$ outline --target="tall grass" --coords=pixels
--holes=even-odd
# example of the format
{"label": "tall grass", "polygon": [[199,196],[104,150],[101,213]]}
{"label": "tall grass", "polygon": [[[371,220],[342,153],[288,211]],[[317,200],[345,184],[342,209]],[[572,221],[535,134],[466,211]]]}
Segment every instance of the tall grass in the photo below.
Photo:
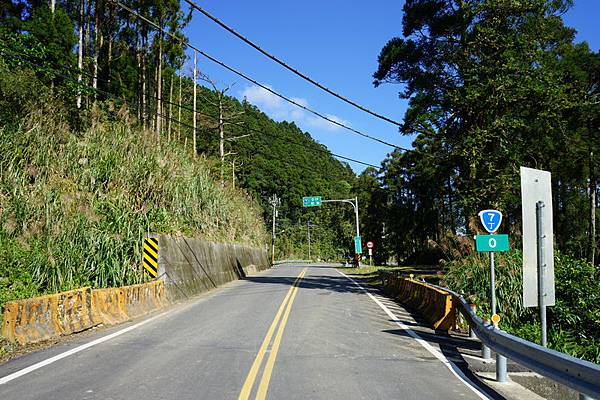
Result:
{"label": "tall grass", "polygon": [[258,206],[243,192],[221,187],[210,175],[206,159],[195,159],[178,144],[158,141],[155,134],[141,131],[125,121],[110,121],[101,113],[94,119],[92,127],[80,133],[72,133],[65,118],[59,116],[48,117],[46,109],[33,112],[21,125],[0,127],[0,305],[9,300],[89,285],[99,287],[126,285],[142,281],[144,277],[140,267],[141,242],[145,233],[181,234],[216,241],[224,241],[259,246],[267,242],[266,231]]}

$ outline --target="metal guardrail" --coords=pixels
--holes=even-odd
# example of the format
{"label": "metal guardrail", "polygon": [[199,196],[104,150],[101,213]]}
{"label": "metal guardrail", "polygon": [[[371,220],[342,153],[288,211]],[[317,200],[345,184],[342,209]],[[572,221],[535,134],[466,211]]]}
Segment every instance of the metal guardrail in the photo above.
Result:
{"label": "metal guardrail", "polygon": [[[600,365],[596,364],[544,347],[507,333],[495,327],[491,324],[486,324],[481,318],[477,316],[463,296],[449,289],[431,284],[427,285],[446,291],[452,295],[461,313],[465,318],[476,335],[482,343],[498,353],[550,379],[560,383],[588,396],[600,399]],[[391,272],[379,270],[382,278]]]}

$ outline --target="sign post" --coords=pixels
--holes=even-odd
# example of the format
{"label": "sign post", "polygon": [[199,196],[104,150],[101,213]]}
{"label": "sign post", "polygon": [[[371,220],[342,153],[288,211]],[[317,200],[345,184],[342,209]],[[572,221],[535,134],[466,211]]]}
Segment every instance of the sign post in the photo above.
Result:
{"label": "sign post", "polygon": [[[498,229],[502,220],[502,212],[490,209],[479,212],[479,216],[484,229],[491,235],[476,235],[476,250],[480,252],[486,251],[489,253],[490,265],[490,284],[492,321],[495,328],[498,328],[498,323],[500,319],[497,313],[495,287],[495,276],[494,253],[502,251],[509,251],[509,246],[508,235],[504,234],[494,234]],[[498,352],[496,355],[496,381],[505,383],[507,374],[506,357]],[[484,345],[482,350],[485,358],[490,358],[490,349]]]}
{"label": "sign post", "polygon": [[362,254],[362,246],[361,237],[359,236],[355,236],[354,240],[355,242],[355,253],[358,254]]}
{"label": "sign post", "polygon": [[554,262],[553,247],[552,195],[551,188],[551,174],[547,171],[521,167],[521,186],[523,233],[523,305],[527,307],[539,307],[541,330],[541,345],[547,347],[547,331],[546,308],[555,304]]}
{"label": "sign post", "polygon": [[362,252],[362,246],[360,240],[359,218],[358,199],[357,197],[350,199],[338,199],[322,200],[320,196],[312,196],[308,197],[303,197],[303,206],[306,207],[320,206],[324,203],[340,202],[352,204],[355,212],[356,226],[355,247],[355,256],[359,267],[361,266],[360,259]]}
{"label": "sign post", "polygon": [[368,249],[369,256],[370,262],[371,267],[373,264],[372,260],[372,256],[374,245],[375,244],[371,241],[369,241],[366,244],[366,246]]}
{"label": "sign post", "polygon": [[[495,251],[508,251],[508,235],[493,235],[493,233],[497,231],[502,221],[502,214],[500,211],[487,209],[479,212],[479,216],[482,224],[485,230],[492,235],[485,235],[487,237],[479,239],[479,237],[484,235],[478,235],[476,240],[477,246],[477,251],[488,251],[490,260],[490,281],[491,303],[491,313],[496,315],[495,275],[494,254]],[[480,241],[482,246],[480,247]]]}

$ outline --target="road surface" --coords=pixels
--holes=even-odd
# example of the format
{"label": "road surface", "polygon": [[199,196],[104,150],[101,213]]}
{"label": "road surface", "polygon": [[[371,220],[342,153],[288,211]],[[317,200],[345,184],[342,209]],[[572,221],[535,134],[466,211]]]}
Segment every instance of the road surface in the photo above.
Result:
{"label": "road surface", "polygon": [[0,367],[0,400],[43,399],[47,400],[86,399],[328,399],[476,399],[480,397],[439,359],[403,329],[363,290],[332,266],[284,265],[227,285],[200,297],[143,320],[116,327],[16,359]]}

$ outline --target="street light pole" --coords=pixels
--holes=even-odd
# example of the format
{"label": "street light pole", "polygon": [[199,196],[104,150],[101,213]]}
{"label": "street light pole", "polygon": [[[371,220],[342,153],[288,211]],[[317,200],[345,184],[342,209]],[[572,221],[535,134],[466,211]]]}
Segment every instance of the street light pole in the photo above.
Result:
{"label": "street light pole", "polygon": [[[324,200],[320,201],[323,203],[332,202],[343,202],[351,204],[353,207],[355,212],[356,226],[356,237],[360,237],[359,220],[359,215],[358,200],[357,195],[355,198],[351,199],[328,200]],[[357,257],[358,266],[360,266],[360,259]]]}
{"label": "street light pole", "polygon": [[307,225],[308,247],[308,259],[311,260],[311,245],[310,234],[311,222],[312,221],[308,220]]}

